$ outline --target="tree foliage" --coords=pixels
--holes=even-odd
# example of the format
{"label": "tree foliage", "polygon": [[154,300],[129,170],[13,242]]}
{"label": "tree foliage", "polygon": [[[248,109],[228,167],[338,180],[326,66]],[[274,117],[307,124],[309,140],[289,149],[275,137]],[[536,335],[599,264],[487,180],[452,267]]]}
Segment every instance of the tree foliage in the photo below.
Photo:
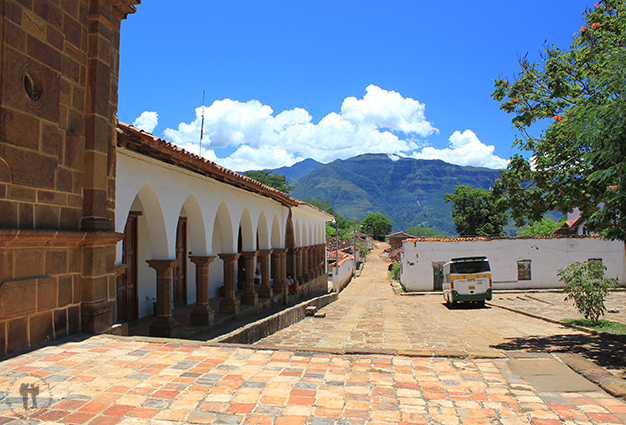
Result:
{"label": "tree foliage", "polygon": [[580,313],[587,319],[597,322],[599,318],[605,314],[606,310],[604,302],[609,292],[609,290],[617,286],[618,282],[615,278],[607,279],[603,278],[607,267],[600,261],[589,260],[581,263],[577,262],[570,263],[565,269],[560,269],[557,274],[560,280],[566,284],[562,292],[567,294],[566,299],[572,299]]}
{"label": "tree foliage", "polygon": [[452,202],[453,206],[452,215],[455,223],[456,229],[460,236],[499,236],[503,235],[503,228],[507,223],[508,218],[506,213],[499,212],[495,202],[490,197],[490,193],[483,189],[472,189],[470,186],[460,185],[455,188],[454,194],[444,194],[444,203]]}
{"label": "tree foliage", "polygon": [[244,172],[244,175],[253,179],[268,186],[272,187],[286,194],[290,194],[290,193],[294,188],[294,186],[290,185],[286,179],[285,175],[276,174],[268,170],[261,170],[259,171],[248,171]]}
{"label": "tree foliage", "polygon": [[529,223],[522,229],[518,233],[522,236],[529,236],[542,235],[547,236],[553,234],[558,227],[563,224],[565,220],[564,218],[557,222],[556,222],[549,218],[544,218],[543,220],[536,222]]}
{"label": "tree foliage", "polygon": [[406,232],[410,234],[420,238],[448,238],[449,236],[443,233],[437,233],[434,229],[422,227],[409,227]]}
{"label": "tree foliage", "polygon": [[[545,212],[553,210],[568,211],[578,207],[589,219],[588,227],[611,239],[626,240],[626,192],[623,187],[626,169],[626,3],[622,0],[600,0],[593,9],[585,11],[586,24],[575,33],[569,50],[563,51],[553,46],[543,52],[540,63],[532,63],[525,57],[520,58],[520,73],[512,83],[504,78],[496,79],[493,98],[501,102],[501,109],[514,115],[512,123],[522,134],[513,144],[530,153],[528,159],[516,154],[492,190],[494,198],[505,197],[501,204],[503,210],[510,209],[517,225],[522,226],[526,220],[539,221]],[[547,121],[547,127],[537,138],[529,135],[532,124],[545,125]]]}
{"label": "tree foliage", "polygon": [[309,198],[305,198],[304,201],[321,209],[333,215],[337,224],[337,230],[331,222],[326,222],[326,238],[335,237],[336,233],[341,238],[349,240],[353,240],[353,231],[360,229],[360,221],[349,221],[335,212],[329,200],[318,200]]}
{"label": "tree foliage", "polygon": [[377,240],[384,241],[385,237],[390,233],[393,225],[390,219],[382,214],[378,213],[369,213],[361,223],[361,227],[363,232],[371,236]]}

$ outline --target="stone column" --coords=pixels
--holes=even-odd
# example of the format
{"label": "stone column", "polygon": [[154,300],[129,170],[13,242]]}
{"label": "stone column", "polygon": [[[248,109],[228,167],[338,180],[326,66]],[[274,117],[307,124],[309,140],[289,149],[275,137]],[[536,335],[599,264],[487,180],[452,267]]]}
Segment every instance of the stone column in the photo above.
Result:
{"label": "stone column", "polygon": [[311,246],[306,246],[302,248],[302,268],[303,272],[302,274],[303,280],[305,283],[310,281],[313,277],[310,272],[309,266],[310,262],[309,263],[310,251]]}
{"label": "stone column", "polygon": [[274,279],[273,285],[272,289],[273,289],[274,294],[282,294],[286,296],[288,289],[285,283],[286,279],[286,263],[287,253],[288,249],[274,249],[273,256],[273,262],[272,267]]}
{"label": "stone column", "polygon": [[156,317],[150,327],[150,336],[175,338],[179,336],[179,323],[172,317],[172,268],[176,266],[180,261],[178,258],[171,260],[146,260],[150,267],[155,269],[157,274],[157,294]]}
{"label": "stone column", "polygon": [[206,325],[211,325],[214,321],[214,311],[209,304],[209,265],[215,260],[216,256],[189,256],[190,260],[196,265],[196,305],[190,316],[190,324],[199,326]]}
{"label": "stone column", "polygon": [[324,274],[325,274],[326,269],[327,265],[326,254],[325,250],[326,248],[325,244],[320,244],[319,247],[318,261],[319,273],[320,276]]}
{"label": "stone column", "polygon": [[261,285],[258,292],[258,295],[263,298],[271,298],[273,295],[273,290],[270,284],[270,256],[273,250],[262,250],[258,251],[258,258],[262,265],[262,270]]}
{"label": "stone column", "polygon": [[304,281],[302,274],[302,247],[294,248],[294,268],[293,266],[294,274],[294,278],[298,285],[303,285]]}
{"label": "stone column", "polygon": [[243,257],[245,261],[245,288],[241,298],[241,303],[248,305],[256,305],[258,302],[258,296],[255,292],[254,286],[255,268],[255,258],[259,252],[253,251],[249,252],[242,252],[240,257]]}
{"label": "stone column", "polygon": [[236,287],[236,269],[237,265],[236,263],[241,254],[238,253],[236,254],[218,254],[223,261],[224,265],[224,285],[225,295],[220,304],[220,313],[229,314],[238,314],[239,310],[239,302],[236,297],[235,293]]}
{"label": "stone column", "polygon": [[[76,279],[80,279],[80,284],[82,288],[77,296],[82,301],[80,311],[80,325],[76,322],[76,327],[87,333],[99,333],[110,329],[114,321],[116,290],[116,270],[115,266],[116,248],[115,244],[122,238],[122,234],[109,232],[101,233],[86,233],[83,240],[84,245],[80,248],[82,260],[79,264],[75,265],[81,273]],[[61,232],[57,238],[57,242],[61,240],[63,235]]]}

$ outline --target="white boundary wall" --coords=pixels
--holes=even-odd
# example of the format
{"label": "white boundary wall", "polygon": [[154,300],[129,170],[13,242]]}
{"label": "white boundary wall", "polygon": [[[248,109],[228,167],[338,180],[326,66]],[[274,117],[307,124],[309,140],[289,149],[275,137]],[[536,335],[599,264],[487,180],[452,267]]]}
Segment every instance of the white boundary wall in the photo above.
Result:
{"label": "white boundary wall", "polygon": [[[557,288],[563,286],[557,276],[557,271],[566,267],[571,262],[592,259],[601,259],[607,268],[606,277],[617,277],[621,285],[625,285],[626,265],[626,258],[624,254],[624,244],[619,241],[608,241],[593,237],[585,237],[523,238],[489,239],[457,239],[429,241],[425,240],[408,240],[403,242],[404,251],[401,257],[401,284],[409,291],[434,291],[434,277],[433,266],[437,263],[446,262],[455,257],[476,256],[487,256],[491,264],[493,289]],[[531,260],[531,280],[518,280],[517,263],[522,260]]]}
{"label": "white boundary wall", "polygon": [[339,268],[338,272],[333,274],[333,287],[335,292],[338,292],[346,286],[353,274],[355,267],[355,262],[352,256],[347,259],[339,264]]}

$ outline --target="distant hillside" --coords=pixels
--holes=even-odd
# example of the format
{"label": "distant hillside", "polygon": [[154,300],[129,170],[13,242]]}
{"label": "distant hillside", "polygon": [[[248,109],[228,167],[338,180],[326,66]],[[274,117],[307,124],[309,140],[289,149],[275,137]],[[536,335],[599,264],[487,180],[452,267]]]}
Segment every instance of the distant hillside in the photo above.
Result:
{"label": "distant hillside", "polygon": [[282,167],[275,169],[271,170],[274,174],[285,175],[287,181],[291,183],[313,171],[323,165],[325,165],[313,159],[308,158],[289,167]]}
{"label": "distant hillside", "polygon": [[393,161],[385,154],[366,154],[346,160],[337,160],[331,163],[319,166],[307,174],[292,182],[295,187],[291,195],[299,199],[310,198],[320,200],[329,200],[334,209],[345,218],[352,220],[362,220],[368,213],[379,212],[390,218],[393,223],[393,231],[400,231],[412,226],[428,227],[452,235],[456,234],[454,222],[451,216],[452,204],[443,204],[443,194],[452,193],[457,185],[467,185],[473,188],[489,189],[500,173],[498,170],[452,165],[439,160],[420,160],[403,158]]}

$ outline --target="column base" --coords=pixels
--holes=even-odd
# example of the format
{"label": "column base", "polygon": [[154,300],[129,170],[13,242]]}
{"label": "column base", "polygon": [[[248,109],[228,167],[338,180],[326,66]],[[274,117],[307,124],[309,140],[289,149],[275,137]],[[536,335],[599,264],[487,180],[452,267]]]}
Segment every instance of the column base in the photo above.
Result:
{"label": "column base", "polygon": [[81,306],[81,330],[86,333],[91,334],[101,333],[110,329],[113,323],[113,307],[111,302],[106,301],[102,302],[94,303],[83,302]]}
{"label": "column base", "polygon": [[239,310],[240,302],[236,300],[223,299],[220,303],[220,310],[219,312],[223,314],[238,314]]}
{"label": "column base", "polygon": [[215,313],[213,309],[208,305],[196,304],[196,307],[192,311],[190,315],[190,324],[194,326],[201,326],[210,325],[214,323],[215,317]]}
{"label": "column base", "polygon": [[150,326],[149,335],[152,336],[157,337],[178,338],[180,334],[179,323],[171,316],[157,316],[153,322]]}
{"label": "column base", "polygon": [[258,296],[262,298],[272,298],[273,294],[273,290],[270,286],[270,288],[265,288],[261,287],[258,291]]}
{"label": "column base", "polygon": [[250,305],[257,305],[259,302],[259,297],[257,294],[251,293],[253,294],[248,294],[244,293],[241,297],[241,304]]}

